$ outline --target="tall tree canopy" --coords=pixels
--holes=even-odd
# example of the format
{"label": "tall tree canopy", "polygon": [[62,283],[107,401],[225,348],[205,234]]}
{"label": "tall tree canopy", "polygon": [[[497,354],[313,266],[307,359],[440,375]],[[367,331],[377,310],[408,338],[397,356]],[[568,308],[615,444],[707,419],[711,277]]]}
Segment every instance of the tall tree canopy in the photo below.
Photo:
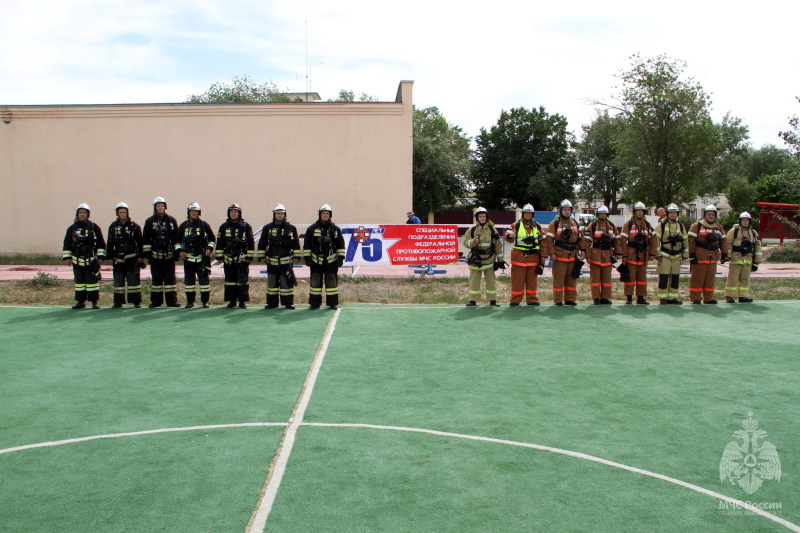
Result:
{"label": "tall tree canopy", "polygon": [[[800,119],[796,114],[789,119],[789,124],[792,129],[782,132],[778,134],[790,148],[794,154],[800,157]],[[796,97],[799,103],[800,101],[800,97]]]}
{"label": "tall tree canopy", "polygon": [[628,196],[633,200],[640,200],[650,205],[665,205],[671,202],[685,202],[695,198],[702,190],[705,177],[721,155],[733,149],[747,138],[747,129],[739,119],[726,116],[721,124],[715,124],[710,116],[711,99],[698,82],[684,76],[687,63],[663,56],[645,59],[635,54],[631,59],[631,69],[618,74],[621,84],[615,97],[617,105],[601,104],[619,111],[627,119],[627,126],[618,138],[618,162],[624,169]]}
{"label": "tall tree canopy", "polygon": [[488,208],[502,209],[512,202],[520,206],[529,202],[537,209],[549,209],[565,198],[574,197],[573,187],[577,180],[576,158],[571,149],[575,138],[567,129],[567,120],[563,115],[546,113],[544,106],[534,109],[516,108],[502,112],[496,124],[488,132],[482,127],[476,141],[476,152],[473,179],[477,200]]}
{"label": "tall tree canopy", "polygon": [[423,109],[415,109],[413,119],[413,210],[420,214],[438,211],[451,206],[464,197],[467,191],[471,152],[469,138],[464,135],[460,127],[448,123],[436,106]]}
{"label": "tall tree canopy", "polygon": [[626,118],[621,115],[610,116],[607,109],[598,113],[592,124],[582,126],[583,132],[582,140],[577,144],[577,156],[579,164],[580,197],[592,203],[598,200],[610,208],[611,212],[615,211],[624,191],[623,171],[618,162],[617,138],[621,135],[626,125]]}
{"label": "tall tree canopy", "polygon": [[275,84],[269,81],[260,85],[246,75],[240,78],[235,76],[230,84],[222,82],[213,83],[206,92],[196,95],[190,95],[186,103],[220,103],[287,102],[293,101],[287,92],[279,90]]}

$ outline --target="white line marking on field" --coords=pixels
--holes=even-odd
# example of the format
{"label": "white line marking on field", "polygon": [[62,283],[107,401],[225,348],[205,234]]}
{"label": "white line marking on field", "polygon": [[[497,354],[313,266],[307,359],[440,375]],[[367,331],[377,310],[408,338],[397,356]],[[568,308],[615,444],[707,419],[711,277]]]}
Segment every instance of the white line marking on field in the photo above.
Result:
{"label": "white line marking on field", "polygon": [[302,423],[303,426],[326,427],[344,427],[389,430],[429,434],[433,435],[487,442],[528,448],[555,453],[599,463],[675,484],[706,495],[731,503],[780,524],[793,531],[800,532],[800,526],[747,503],[681,480],[653,472],[611,461],[587,454],[542,445],[471,435],[416,428],[362,424],[332,423]]}
{"label": "white line marking on field", "polygon": [[288,424],[282,423],[247,423],[195,426],[176,428],[166,428],[134,432],[98,435],[55,441],[44,442],[14,447],[2,449],[0,449],[0,454],[39,448],[50,447],[96,440],[145,435],[166,433],[217,429],[247,427],[260,427],[285,426]]}
{"label": "white line marking on field", "polygon": [[270,468],[260,500],[246,528],[246,533],[263,532],[265,525],[280,486],[296,436],[297,430],[302,423],[305,411],[308,405],[318,375],[341,309],[337,309],[330,321],[313,361],[297,404],[290,418],[282,440],[279,446],[277,454],[271,463]]}

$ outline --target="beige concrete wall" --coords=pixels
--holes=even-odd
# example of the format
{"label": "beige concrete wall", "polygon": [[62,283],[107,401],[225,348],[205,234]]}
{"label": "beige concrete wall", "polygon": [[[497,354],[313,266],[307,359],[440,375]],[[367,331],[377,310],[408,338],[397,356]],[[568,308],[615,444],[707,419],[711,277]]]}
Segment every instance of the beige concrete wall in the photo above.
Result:
{"label": "beige concrete wall", "polygon": [[244,218],[257,228],[270,220],[273,204],[285,203],[290,222],[307,224],[314,221],[319,204],[331,204],[336,223],[403,223],[412,201],[412,82],[406,80],[399,85],[396,102],[375,103],[165,104],[61,106],[0,106],[0,211],[5,221],[0,236],[0,253],[60,253],[64,232],[73,219],[76,206],[84,201],[92,207],[92,219],[106,231],[114,216],[114,206],[122,200],[131,206],[131,217],[141,224],[152,212],[152,199],[160,195],[168,200],[168,212],[181,222],[190,201],[200,202],[204,217],[215,229],[225,220],[227,205],[234,201],[242,205]]}

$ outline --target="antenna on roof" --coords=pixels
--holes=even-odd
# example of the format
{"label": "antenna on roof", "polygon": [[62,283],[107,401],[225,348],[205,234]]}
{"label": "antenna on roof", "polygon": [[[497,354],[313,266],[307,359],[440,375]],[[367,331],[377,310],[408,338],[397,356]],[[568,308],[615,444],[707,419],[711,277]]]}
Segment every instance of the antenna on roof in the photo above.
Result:
{"label": "antenna on roof", "polygon": [[[306,15],[305,24],[305,73],[306,93],[311,93],[311,79],[310,75],[311,71],[311,65],[308,58],[308,21]],[[297,76],[298,81],[301,77]],[[321,62],[316,64],[322,64]]]}

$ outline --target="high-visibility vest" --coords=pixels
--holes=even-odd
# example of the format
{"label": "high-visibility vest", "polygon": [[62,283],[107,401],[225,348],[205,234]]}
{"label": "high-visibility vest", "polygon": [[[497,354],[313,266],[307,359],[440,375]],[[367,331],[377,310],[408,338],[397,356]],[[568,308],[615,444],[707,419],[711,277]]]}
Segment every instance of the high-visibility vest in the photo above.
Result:
{"label": "high-visibility vest", "polygon": [[[533,220],[531,230],[529,233],[522,220],[517,223],[516,241],[514,247],[514,248],[523,252],[528,252],[528,253],[540,250],[540,243],[538,239],[541,239],[541,234],[538,226]],[[537,244],[532,246],[522,241],[528,237],[533,237],[537,239]]]}

